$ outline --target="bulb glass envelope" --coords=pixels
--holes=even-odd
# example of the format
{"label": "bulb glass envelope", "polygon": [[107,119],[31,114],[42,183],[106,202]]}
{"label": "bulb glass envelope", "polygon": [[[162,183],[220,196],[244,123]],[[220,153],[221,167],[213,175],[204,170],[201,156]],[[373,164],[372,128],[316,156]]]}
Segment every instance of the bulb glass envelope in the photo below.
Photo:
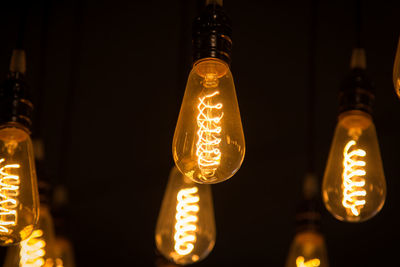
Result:
{"label": "bulb glass envelope", "polygon": [[370,115],[361,111],[353,110],[341,114],[335,132],[324,176],[322,188],[322,194],[325,205],[332,215],[341,221],[360,222],[368,219],[375,215],[383,207],[386,195],[386,185],[376,132],[374,124]]}
{"label": "bulb glass envelope", "polygon": [[194,181],[198,183],[211,184],[221,182],[233,176],[241,166],[245,152],[245,142],[233,79],[229,67],[224,61],[213,58],[200,59],[195,63],[189,76],[174,136],[172,151],[176,165],[181,172]]}
{"label": "bulb glass envelope", "polygon": [[51,267],[60,267],[55,264],[54,246],[55,246],[53,222],[51,215],[47,206],[45,205],[41,205],[40,210],[40,216],[39,223],[30,236],[19,244],[8,248],[4,267],[12,267],[16,266],[25,267],[38,266]]}
{"label": "bulb glass envelope", "polygon": [[291,245],[289,253],[286,264],[286,267],[327,267],[329,266],[326,248],[325,242],[323,236],[318,232],[311,230],[306,230],[308,231],[299,232],[295,237]]}
{"label": "bulb glass envelope", "polygon": [[0,130],[0,245],[9,245],[16,244],[29,237],[37,223],[38,217],[38,206],[39,208],[37,185],[32,144],[29,134],[25,131],[13,125],[8,125]]}
{"label": "bulb glass envelope", "polygon": [[399,98],[400,98],[400,37],[399,39],[395,59],[393,71],[393,81],[395,90]]}
{"label": "bulb glass envelope", "polygon": [[162,255],[167,259],[181,265],[187,265],[204,259],[212,250],[215,244],[216,234],[213,205],[210,185],[203,185],[195,183],[185,176],[184,177],[175,166],[171,171],[166,191],[163,200],[156,227],[155,238],[157,248]]}

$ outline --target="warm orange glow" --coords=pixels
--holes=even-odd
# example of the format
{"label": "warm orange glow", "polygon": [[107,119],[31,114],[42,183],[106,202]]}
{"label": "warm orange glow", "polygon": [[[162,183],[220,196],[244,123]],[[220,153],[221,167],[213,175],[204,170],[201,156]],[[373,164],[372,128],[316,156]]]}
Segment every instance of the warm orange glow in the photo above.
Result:
{"label": "warm orange glow", "polygon": [[174,248],[176,252],[180,255],[187,255],[192,252],[194,248],[194,244],[196,240],[196,232],[197,228],[196,223],[198,219],[197,213],[199,212],[199,207],[198,203],[200,199],[198,195],[198,187],[190,187],[192,188],[181,189],[177,195],[177,201],[178,201],[176,209],[176,220],[175,229],[176,231],[174,236],[175,244]]}
{"label": "warm orange glow", "polygon": [[56,263],[55,267],[64,267],[63,262],[61,258],[56,258],[55,263]]}
{"label": "warm orange glow", "polygon": [[20,243],[20,267],[36,267],[47,266],[52,266],[45,262],[44,257],[46,253],[45,248],[47,243],[43,239],[43,230],[34,230],[32,234],[29,238],[25,240]]}
{"label": "warm orange glow", "polygon": [[[18,175],[12,175],[9,170],[21,168],[19,164],[9,164],[1,167],[0,170],[0,232],[7,233],[11,231],[11,227],[16,225],[18,220],[17,208],[19,203],[17,198],[19,195],[19,189],[20,179]],[[0,163],[3,164],[5,160],[4,158],[0,159]]]}
{"label": "warm orange glow", "polygon": [[198,158],[198,165],[203,176],[208,177],[213,177],[218,166],[219,166],[221,158],[221,153],[219,146],[221,139],[219,136],[221,132],[221,120],[223,116],[223,112],[221,110],[223,105],[220,103],[214,104],[212,101],[214,96],[218,95],[219,91],[217,90],[218,82],[216,75],[212,74],[207,74],[204,79],[203,84],[204,87],[215,91],[202,97],[199,97],[199,103],[197,107],[199,112],[197,118],[197,124],[199,128],[197,132],[198,137],[196,154]]}
{"label": "warm orange glow", "polygon": [[320,266],[320,260],[318,259],[317,258],[306,261],[305,261],[304,257],[300,256],[296,258],[296,266],[299,267],[316,267]]}
{"label": "warm orange glow", "polygon": [[343,172],[343,198],[342,203],[345,208],[355,216],[358,216],[366,201],[364,197],[366,196],[366,191],[362,188],[365,184],[365,179],[362,177],[366,175],[366,172],[364,168],[367,163],[359,158],[367,156],[365,150],[353,148],[351,151],[350,149],[357,144],[355,140],[350,140],[346,145],[343,152],[344,157],[343,164],[344,169]]}

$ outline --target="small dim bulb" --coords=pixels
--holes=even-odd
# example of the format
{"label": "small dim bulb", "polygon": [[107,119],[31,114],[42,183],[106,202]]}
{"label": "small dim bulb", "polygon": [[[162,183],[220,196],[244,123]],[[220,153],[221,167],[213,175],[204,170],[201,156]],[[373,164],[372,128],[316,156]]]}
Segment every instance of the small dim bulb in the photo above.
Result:
{"label": "small dim bulb", "polygon": [[195,183],[185,176],[184,177],[175,166],[171,171],[166,191],[163,200],[156,227],[155,238],[157,249],[166,259],[181,265],[188,265],[199,261],[203,259],[210,253],[214,246],[216,235],[213,206],[210,185],[202,185]]}
{"label": "small dim bulb", "polygon": [[8,248],[4,267],[12,267],[16,266],[23,267],[59,267],[55,264],[54,245],[54,233],[52,217],[47,206],[45,205],[41,205],[40,210],[40,216],[39,225],[34,229],[32,233],[27,239],[22,241],[19,245],[12,246]]}
{"label": "small dim bulb", "polygon": [[311,230],[307,230],[299,233],[296,235],[290,249],[286,264],[286,267],[328,267],[328,261],[326,248],[325,243],[323,236],[319,233],[315,231]]}
{"label": "small dim bulb", "polygon": [[393,81],[395,90],[399,98],[400,98],[400,37],[399,39],[395,59],[393,71]]}
{"label": "small dim bulb", "polygon": [[4,125],[0,130],[0,246],[16,244],[29,237],[37,223],[39,203],[38,202],[38,195],[35,166],[31,138],[25,129],[17,123]]}
{"label": "small dim bulb", "polygon": [[179,170],[193,181],[204,184],[212,184],[221,182],[230,178],[237,172],[241,165],[245,154],[245,142],[233,79],[229,67],[224,61],[213,58],[200,59],[195,63],[189,76],[174,136],[172,149],[175,162]]}
{"label": "small dim bulb", "polygon": [[54,247],[54,253],[55,257],[54,264],[55,262],[54,267],[75,267],[75,260],[73,247],[70,241],[67,239],[63,237],[59,237],[57,236],[55,240]]}
{"label": "small dim bulb", "polygon": [[332,215],[341,221],[358,222],[364,221],[372,217],[380,211],[384,204],[386,195],[386,185],[378,142],[374,124],[370,115],[362,111],[353,110],[342,113],[339,117],[339,121],[336,128],[324,176],[322,188],[322,194],[325,205]]}

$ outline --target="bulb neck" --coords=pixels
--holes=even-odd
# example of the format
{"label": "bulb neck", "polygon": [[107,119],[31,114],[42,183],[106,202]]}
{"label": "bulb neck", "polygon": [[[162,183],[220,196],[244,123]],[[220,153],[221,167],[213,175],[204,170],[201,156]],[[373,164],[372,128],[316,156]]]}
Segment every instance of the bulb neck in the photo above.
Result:
{"label": "bulb neck", "polygon": [[339,95],[340,106],[339,107],[339,112],[340,114],[347,111],[353,110],[357,110],[365,112],[372,116],[374,99],[375,99],[373,86],[371,82],[367,77],[364,69],[358,68],[353,68],[349,76],[344,81],[341,89]]}
{"label": "bulb neck", "polygon": [[33,107],[29,93],[28,87],[24,80],[25,65],[21,62],[25,62],[20,57],[22,53],[13,53],[13,56],[11,60],[10,69],[7,79],[0,86],[0,125],[14,124],[23,126],[23,129],[30,133],[32,125]]}
{"label": "bulb neck", "polygon": [[231,39],[232,31],[230,19],[226,15],[223,10],[222,6],[217,3],[220,1],[209,1],[210,2],[205,8],[201,15],[194,20],[193,27],[193,34],[192,38],[193,52],[193,63],[203,58],[218,58],[224,61],[230,66],[231,58],[232,41]]}
{"label": "bulb neck", "polygon": [[352,110],[356,110],[363,111],[371,115],[372,115],[372,108],[375,98],[374,93],[374,89],[372,83],[367,76],[365,71],[366,67],[366,61],[365,50],[362,48],[354,48],[353,51],[350,63],[351,71],[343,83],[339,95],[340,106],[339,109],[339,113],[341,113]]}
{"label": "bulb neck", "polygon": [[298,233],[306,231],[311,231],[320,232],[321,230],[321,214],[313,209],[309,209],[298,213],[296,215],[296,233]]}
{"label": "bulb neck", "polygon": [[317,176],[313,173],[307,173],[304,179],[303,184],[303,196],[297,208],[296,219],[296,231],[297,233],[305,231],[320,231],[321,225],[321,215],[319,211],[321,210],[321,201],[319,192],[318,188],[319,188]]}

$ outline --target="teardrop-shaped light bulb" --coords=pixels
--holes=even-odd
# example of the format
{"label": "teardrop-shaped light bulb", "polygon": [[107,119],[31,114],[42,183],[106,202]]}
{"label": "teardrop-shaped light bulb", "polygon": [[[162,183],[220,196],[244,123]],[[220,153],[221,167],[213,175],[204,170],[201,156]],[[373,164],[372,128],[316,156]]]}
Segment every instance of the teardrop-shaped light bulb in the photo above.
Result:
{"label": "teardrop-shaped light bulb", "polygon": [[54,250],[55,254],[55,267],[75,267],[75,260],[73,247],[71,243],[67,238],[59,236],[57,236],[55,240]]}
{"label": "teardrop-shaped light bulb", "polygon": [[210,253],[213,248],[215,243],[216,235],[213,206],[210,185],[203,185],[195,183],[185,176],[184,177],[175,166],[171,171],[166,191],[163,200],[156,227],[155,238],[157,248],[162,255],[169,260],[181,265],[185,265],[194,263],[203,259]]}
{"label": "teardrop-shaped light bulb", "polygon": [[370,115],[362,111],[353,110],[342,113],[339,117],[339,121],[336,128],[323,180],[322,191],[323,200],[327,209],[339,220],[351,222],[359,222],[364,221],[372,217],[380,211],[384,204],[386,193],[386,185],[378,142],[374,124]]}
{"label": "teardrop-shaped light bulb", "polygon": [[286,263],[286,267],[327,267],[329,266],[324,238],[319,232],[311,230],[308,231],[300,232],[295,237],[292,243]]}
{"label": "teardrop-shaped light bulb", "polygon": [[19,266],[23,267],[28,266],[44,266],[46,267],[55,266],[54,247],[54,230],[53,221],[47,205],[41,205],[40,210],[40,219],[37,227],[27,239],[22,241],[19,245],[12,246],[8,248],[4,267],[10,267]]}
{"label": "teardrop-shaped light bulb", "polygon": [[18,243],[30,236],[37,223],[38,217],[38,193],[32,143],[29,135],[22,126],[16,124],[14,125],[6,125],[0,129],[0,245],[10,245]]}
{"label": "teardrop-shaped light bulb", "polygon": [[237,172],[241,165],[245,154],[245,142],[233,80],[229,67],[224,61],[213,58],[207,58],[196,61],[189,76],[173,140],[173,157],[179,170],[189,178],[198,183],[211,184],[221,182],[230,178]]}
{"label": "teardrop-shaped light bulb", "polygon": [[29,98],[28,90],[23,78],[26,70],[25,59],[25,52],[22,50],[13,50],[8,77],[5,82],[0,85],[0,246],[17,244],[30,236],[37,223],[39,214],[39,202],[36,173],[33,150],[29,129],[31,125],[31,121],[33,106]]}
{"label": "teardrop-shaped light bulb", "polygon": [[396,53],[394,64],[393,73],[393,81],[395,90],[399,98],[400,98],[400,37],[399,40]]}

